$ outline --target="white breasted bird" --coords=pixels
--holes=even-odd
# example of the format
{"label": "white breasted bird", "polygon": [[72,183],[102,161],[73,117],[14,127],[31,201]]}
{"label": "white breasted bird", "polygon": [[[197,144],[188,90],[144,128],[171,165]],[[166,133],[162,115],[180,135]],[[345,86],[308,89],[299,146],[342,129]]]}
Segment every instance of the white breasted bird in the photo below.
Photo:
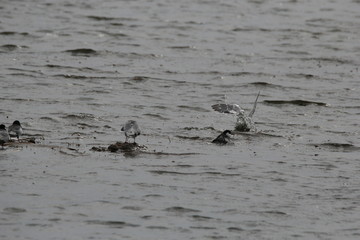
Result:
{"label": "white breasted bird", "polygon": [[23,130],[21,125],[19,121],[17,120],[15,120],[11,126],[9,126],[8,130],[9,134],[10,132],[14,132],[15,133],[18,140],[19,140],[20,136],[23,134]]}
{"label": "white breasted bird", "polygon": [[125,142],[129,142],[128,141],[129,138],[133,138],[135,144],[135,138],[141,134],[140,128],[139,127],[136,121],[132,120],[130,120],[125,123],[126,124],[122,127],[121,131],[124,131],[126,139]]}

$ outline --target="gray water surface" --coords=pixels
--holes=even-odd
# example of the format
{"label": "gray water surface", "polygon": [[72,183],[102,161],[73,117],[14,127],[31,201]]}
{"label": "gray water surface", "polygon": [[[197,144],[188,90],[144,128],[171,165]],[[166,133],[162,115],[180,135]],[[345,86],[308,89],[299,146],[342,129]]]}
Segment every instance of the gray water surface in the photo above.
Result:
{"label": "gray water surface", "polygon": [[[360,235],[360,168],[359,117],[360,113],[359,76],[360,2],[356,0],[284,1],[197,1],[145,0],[123,1],[108,0],[104,1],[9,1],[0,1],[0,122],[8,126],[17,118],[24,126],[24,138],[35,137],[37,144],[14,144],[0,151],[0,239],[253,239],[358,239]],[[210,143],[222,130],[235,128],[236,117],[212,111],[211,105],[224,102],[237,103],[249,112],[259,90],[261,94],[254,117],[258,132],[235,134],[232,145],[218,146]],[[142,129],[142,135],[136,138],[137,143],[148,147],[149,153],[134,155],[90,151],[92,147],[104,147],[126,138],[119,129],[129,119],[137,120]]]}

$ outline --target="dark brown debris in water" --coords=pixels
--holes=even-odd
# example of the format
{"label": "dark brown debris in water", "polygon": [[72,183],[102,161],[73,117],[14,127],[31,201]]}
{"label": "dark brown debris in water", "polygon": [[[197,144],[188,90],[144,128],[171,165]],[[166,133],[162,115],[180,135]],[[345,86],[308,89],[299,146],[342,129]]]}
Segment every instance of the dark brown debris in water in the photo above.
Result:
{"label": "dark brown debris in water", "polygon": [[31,138],[22,138],[18,140],[11,139],[8,143],[4,144],[10,146],[14,146],[22,144],[34,144],[36,143],[36,139],[33,137],[29,137]]}
{"label": "dark brown debris in water", "polygon": [[112,144],[107,147],[99,147],[95,146],[90,149],[90,150],[100,152],[104,152],[108,151],[113,152],[117,152],[119,151],[127,156],[135,156],[140,153],[145,154],[163,155],[167,156],[172,155],[176,156],[191,155],[196,155],[199,153],[169,153],[153,151],[149,151],[147,147],[144,145],[140,145],[136,143],[118,142],[114,143],[116,144]]}
{"label": "dark brown debris in water", "polygon": [[122,152],[132,152],[142,150],[146,150],[146,147],[144,146],[138,145],[137,143],[119,142],[114,143],[116,144],[111,144],[108,148],[109,151],[112,152],[116,152],[120,150]]}
{"label": "dark brown debris in water", "polygon": [[94,147],[96,146],[93,147],[89,150],[100,152],[104,152],[108,150],[106,147]]}
{"label": "dark brown debris in water", "polygon": [[107,147],[103,147],[99,146],[100,147],[95,146],[90,149],[90,150],[100,152],[110,151],[111,152],[116,152],[120,150],[121,152],[130,153],[128,152],[133,152],[141,150],[145,150],[148,149],[144,146],[138,145],[137,143],[119,142],[114,143],[116,144],[112,144]]}

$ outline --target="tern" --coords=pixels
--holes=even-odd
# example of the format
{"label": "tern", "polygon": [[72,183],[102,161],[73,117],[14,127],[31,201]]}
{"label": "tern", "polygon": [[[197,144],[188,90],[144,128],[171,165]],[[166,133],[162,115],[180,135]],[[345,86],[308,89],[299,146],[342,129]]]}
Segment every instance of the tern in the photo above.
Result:
{"label": "tern", "polygon": [[212,105],[212,108],[216,111],[221,113],[232,114],[236,115],[237,116],[237,120],[235,128],[235,130],[245,132],[251,131],[255,131],[256,130],[254,122],[252,119],[253,115],[255,112],[256,107],[258,98],[260,94],[260,90],[258,93],[252,109],[249,114],[246,114],[244,110],[237,104],[218,104]]}

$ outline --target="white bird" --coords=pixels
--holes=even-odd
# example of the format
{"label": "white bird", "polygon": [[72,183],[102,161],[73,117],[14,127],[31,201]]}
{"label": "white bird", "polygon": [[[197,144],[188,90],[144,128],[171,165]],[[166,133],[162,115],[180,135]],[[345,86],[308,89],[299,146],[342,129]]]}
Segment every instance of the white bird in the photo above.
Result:
{"label": "white bird", "polygon": [[6,129],[5,125],[1,124],[0,127],[0,144],[2,145],[2,149],[4,149],[4,144],[8,142],[10,139],[10,137]]}
{"label": "white bird", "polygon": [[14,132],[15,133],[18,140],[19,140],[20,135],[22,135],[23,131],[22,127],[19,121],[17,120],[15,120],[11,126],[9,126],[8,130],[9,134],[10,132]]}
{"label": "white bird", "polygon": [[233,114],[237,116],[237,120],[235,128],[235,130],[240,131],[246,132],[249,131],[254,131],[255,129],[255,125],[252,119],[252,117],[255,112],[256,107],[258,98],[260,94],[260,90],[255,100],[253,108],[247,116],[245,112],[239,105],[235,104],[218,104],[212,105],[212,108],[216,111],[220,112],[221,113]]}
{"label": "white bird", "polygon": [[134,144],[135,142],[135,138],[141,134],[140,128],[139,127],[136,121],[132,120],[130,120],[125,123],[126,124],[122,127],[121,131],[124,131],[126,139],[125,142],[128,142],[129,137],[130,138],[134,138]]}

